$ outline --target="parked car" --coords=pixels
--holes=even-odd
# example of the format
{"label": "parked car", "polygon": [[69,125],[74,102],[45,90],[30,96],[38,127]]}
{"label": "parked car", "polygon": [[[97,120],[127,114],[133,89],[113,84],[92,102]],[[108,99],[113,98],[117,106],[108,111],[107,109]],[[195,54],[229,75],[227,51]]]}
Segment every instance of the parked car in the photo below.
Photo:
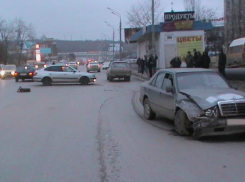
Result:
{"label": "parked car", "polygon": [[212,70],[192,68],[190,69],[180,68],[182,69],[164,69],[160,70],[153,76],[151,80],[142,84],[140,91],[140,101],[144,108],[144,117],[149,120],[155,119],[156,113],[174,121],[176,131],[181,135],[193,135],[197,137],[217,135],[240,133],[245,132],[245,93],[232,88],[226,80],[216,72]]}
{"label": "parked car", "polygon": [[97,62],[89,62],[87,66],[87,72],[94,71],[100,72],[101,69],[99,63]]}
{"label": "parked car", "polygon": [[51,65],[53,66],[49,66],[40,70],[36,70],[34,74],[33,80],[37,82],[41,82],[46,86],[50,85],[53,83],[79,83],[83,85],[86,85],[90,83],[96,82],[96,76],[93,74],[77,71],[77,70],[71,67],[62,65]]}
{"label": "parked car", "polygon": [[131,70],[127,62],[121,61],[114,61],[113,63],[112,61],[108,69],[107,70],[107,80],[112,81],[113,81],[114,78],[124,78],[124,80],[129,81],[130,81],[131,75]]}
{"label": "parked car", "polygon": [[21,66],[17,67],[17,68],[14,74],[15,80],[17,82],[20,80],[18,79],[22,79],[22,81],[27,80],[25,79],[29,79],[33,80],[34,73],[36,69],[35,68],[34,66]]}
{"label": "parked car", "polygon": [[3,65],[1,66],[0,75],[2,79],[4,79],[8,77],[14,77],[15,69],[16,71],[16,66],[14,65]]}
{"label": "parked car", "polygon": [[73,69],[78,69],[78,65],[77,62],[71,62],[67,65],[69,66],[75,68]]}
{"label": "parked car", "polygon": [[110,64],[110,62],[104,62],[102,66],[103,71],[104,70],[107,70],[109,68]]}

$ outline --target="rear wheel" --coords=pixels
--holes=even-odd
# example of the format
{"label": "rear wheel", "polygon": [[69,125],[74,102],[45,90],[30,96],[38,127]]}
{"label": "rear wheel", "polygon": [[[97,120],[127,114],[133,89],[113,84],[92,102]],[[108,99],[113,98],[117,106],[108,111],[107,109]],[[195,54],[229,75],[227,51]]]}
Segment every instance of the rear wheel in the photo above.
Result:
{"label": "rear wheel", "polygon": [[154,120],[156,116],[156,113],[153,112],[150,106],[150,103],[147,97],[144,101],[144,115],[145,119],[150,120]]}
{"label": "rear wheel", "polygon": [[112,82],[113,81],[113,77],[111,76],[109,76],[109,81]]}
{"label": "rear wheel", "polygon": [[43,78],[42,82],[44,86],[50,86],[52,82],[51,78]]}
{"label": "rear wheel", "polygon": [[81,85],[88,85],[89,81],[89,78],[87,77],[81,77],[80,80]]}
{"label": "rear wheel", "polygon": [[179,109],[176,114],[175,117],[175,129],[180,135],[187,136],[191,135],[193,132],[192,128],[191,127],[191,120],[190,122],[186,114],[183,110]]}

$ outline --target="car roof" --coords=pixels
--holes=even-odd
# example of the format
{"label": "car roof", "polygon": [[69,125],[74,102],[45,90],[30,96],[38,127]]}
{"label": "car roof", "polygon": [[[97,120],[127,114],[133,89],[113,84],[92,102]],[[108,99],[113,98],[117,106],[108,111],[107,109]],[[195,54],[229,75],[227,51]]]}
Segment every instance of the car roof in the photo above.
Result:
{"label": "car roof", "polygon": [[174,73],[181,73],[196,72],[215,72],[215,70],[208,69],[198,68],[168,68],[166,69],[161,69],[161,71],[166,71]]}

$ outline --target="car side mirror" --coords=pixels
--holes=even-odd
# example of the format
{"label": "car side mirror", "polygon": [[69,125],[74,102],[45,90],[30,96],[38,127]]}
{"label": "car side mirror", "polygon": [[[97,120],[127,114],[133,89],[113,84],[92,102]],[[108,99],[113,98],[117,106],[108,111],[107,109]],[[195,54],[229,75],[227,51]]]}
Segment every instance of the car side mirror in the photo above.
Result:
{"label": "car side mirror", "polygon": [[75,69],[73,72],[74,73],[76,73]]}
{"label": "car side mirror", "polygon": [[166,87],[166,92],[169,93],[174,93],[174,87],[172,86],[168,86],[170,87]]}

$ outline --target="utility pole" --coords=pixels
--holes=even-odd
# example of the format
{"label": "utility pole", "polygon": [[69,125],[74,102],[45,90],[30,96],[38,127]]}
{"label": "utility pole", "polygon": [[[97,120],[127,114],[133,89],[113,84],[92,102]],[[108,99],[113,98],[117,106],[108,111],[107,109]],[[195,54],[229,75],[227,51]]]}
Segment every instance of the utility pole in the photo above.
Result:
{"label": "utility pole", "polygon": [[122,34],[121,30],[122,28],[121,17],[120,13],[117,12],[108,7],[106,8],[111,11],[111,13],[117,16],[117,18],[118,16],[120,20],[119,24],[119,28],[120,40],[120,48],[119,52],[120,56],[120,62],[122,59],[122,35],[120,34]]}
{"label": "utility pole", "polygon": [[115,50],[114,51],[115,44],[115,40],[114,42],[115,36],[115,31],[113,26],[107,22],[105,21],[106,24],[113,29],[113,62],[114,60],[114,56],[115,52],[114,54]]}
{"label": "utility pole", "polygon": [[154,21],[154,0],[152,0],[152,40],[151,53],[154,54],[155,54],[155,33],[154,30],[155,32]]}

